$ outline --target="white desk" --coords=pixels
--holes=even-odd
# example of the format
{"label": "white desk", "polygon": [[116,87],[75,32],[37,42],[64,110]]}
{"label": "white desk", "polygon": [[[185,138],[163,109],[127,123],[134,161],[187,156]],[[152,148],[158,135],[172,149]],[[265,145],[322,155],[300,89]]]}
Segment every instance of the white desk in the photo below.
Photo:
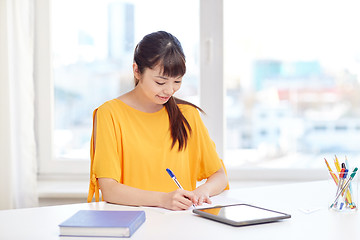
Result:
{"label": "white desk", "polygon": [[[198,240],[203,239],[207,240],[216,239],[302,239],[324,239],[328,240],[335,239],[360,239],[360,222],[359,211],[352,213],[344,213],[334,212],[327,209],[328,196],[327,192],[329,184],[326,180],[322,182],[314,182],[242,189],[233,189],[222,194],[225,196],[291,214],[292,218],[279,222],[242,227],[233,227],[196,216],[191,211],[163,213],[154,209],[144,208],[146,212],[146,221],[134,234],[131,239],[179,239],[183,240],[194,239]],[[0,211],[0,240],[30,239],[43,240],[59,239],[59,232],[58,225],[77,211],[81,209],[122,210],[135,209],[131,207],[103,203],[89,203],[36,208],[9,210]],[[298,209],[317,210],[311,213],[306,213]]]}

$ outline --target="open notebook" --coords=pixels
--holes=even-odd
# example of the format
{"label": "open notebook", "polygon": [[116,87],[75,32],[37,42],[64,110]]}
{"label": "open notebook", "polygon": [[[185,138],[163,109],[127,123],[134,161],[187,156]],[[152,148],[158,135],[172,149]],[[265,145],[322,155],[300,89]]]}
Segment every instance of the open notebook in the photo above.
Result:
{"label": "open notebook", "polygon": [[[232,199],[224,196],[218,195],[210,198],[212,202],[212,204],[208,204],[204,203],[204,204],[200,206],[196,206],[197,209],[207,208],[210,207],[222,205],[228,205],[242,203],[246,203],[240,200],[234,199]],[[158,212],[164,214],[176,214],[184,212],[191,212],[194,208],[195,207],[191,207],[187,210],[183,211],[176,211],[168,210],[163,208],[151,207],[142,207],[144,208]]]}

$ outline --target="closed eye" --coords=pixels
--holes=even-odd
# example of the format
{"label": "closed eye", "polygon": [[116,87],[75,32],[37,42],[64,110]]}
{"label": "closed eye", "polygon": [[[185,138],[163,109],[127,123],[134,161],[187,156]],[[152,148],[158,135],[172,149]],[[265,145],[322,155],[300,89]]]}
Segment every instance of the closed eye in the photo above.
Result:
{"label": "closed eye", "polygon": [[166,83],[156,82],[158,85],[164,85]]}

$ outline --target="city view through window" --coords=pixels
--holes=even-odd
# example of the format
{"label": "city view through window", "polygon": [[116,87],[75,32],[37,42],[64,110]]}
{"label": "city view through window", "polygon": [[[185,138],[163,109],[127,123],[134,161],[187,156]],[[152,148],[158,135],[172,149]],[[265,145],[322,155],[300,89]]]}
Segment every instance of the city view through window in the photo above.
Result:
{"label": "city view through window", "polygon": [[224,67],[226,86],[227,152],[226,158],[235,164],[241,164],[248,167],[289,168],[323,168],[325,157],[332,160],[336,154],[340,158],[347,158],[358,162],[360,146],[360,76],[360,34],[356,27],[359,17],[355,10],[357,5],[356,1],[289,1],[278,0],[272,1],[257,0],[249,2],[226,0],[224,4]]}

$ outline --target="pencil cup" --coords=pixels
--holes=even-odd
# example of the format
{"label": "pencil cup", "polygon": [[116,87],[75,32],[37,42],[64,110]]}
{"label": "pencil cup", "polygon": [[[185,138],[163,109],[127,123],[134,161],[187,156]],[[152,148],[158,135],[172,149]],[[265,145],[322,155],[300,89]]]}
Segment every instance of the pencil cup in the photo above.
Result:
{"label": "pencil cup", "polygon": [[330,210],[342,212],[350,212],[357,211],[358,207],[358,174],[354,175],[352,179],[349,174],[345,177],[334,171],[335,172],[330,172],[329,179],[328,181],[330,186],[329,199],[328,206]]}

